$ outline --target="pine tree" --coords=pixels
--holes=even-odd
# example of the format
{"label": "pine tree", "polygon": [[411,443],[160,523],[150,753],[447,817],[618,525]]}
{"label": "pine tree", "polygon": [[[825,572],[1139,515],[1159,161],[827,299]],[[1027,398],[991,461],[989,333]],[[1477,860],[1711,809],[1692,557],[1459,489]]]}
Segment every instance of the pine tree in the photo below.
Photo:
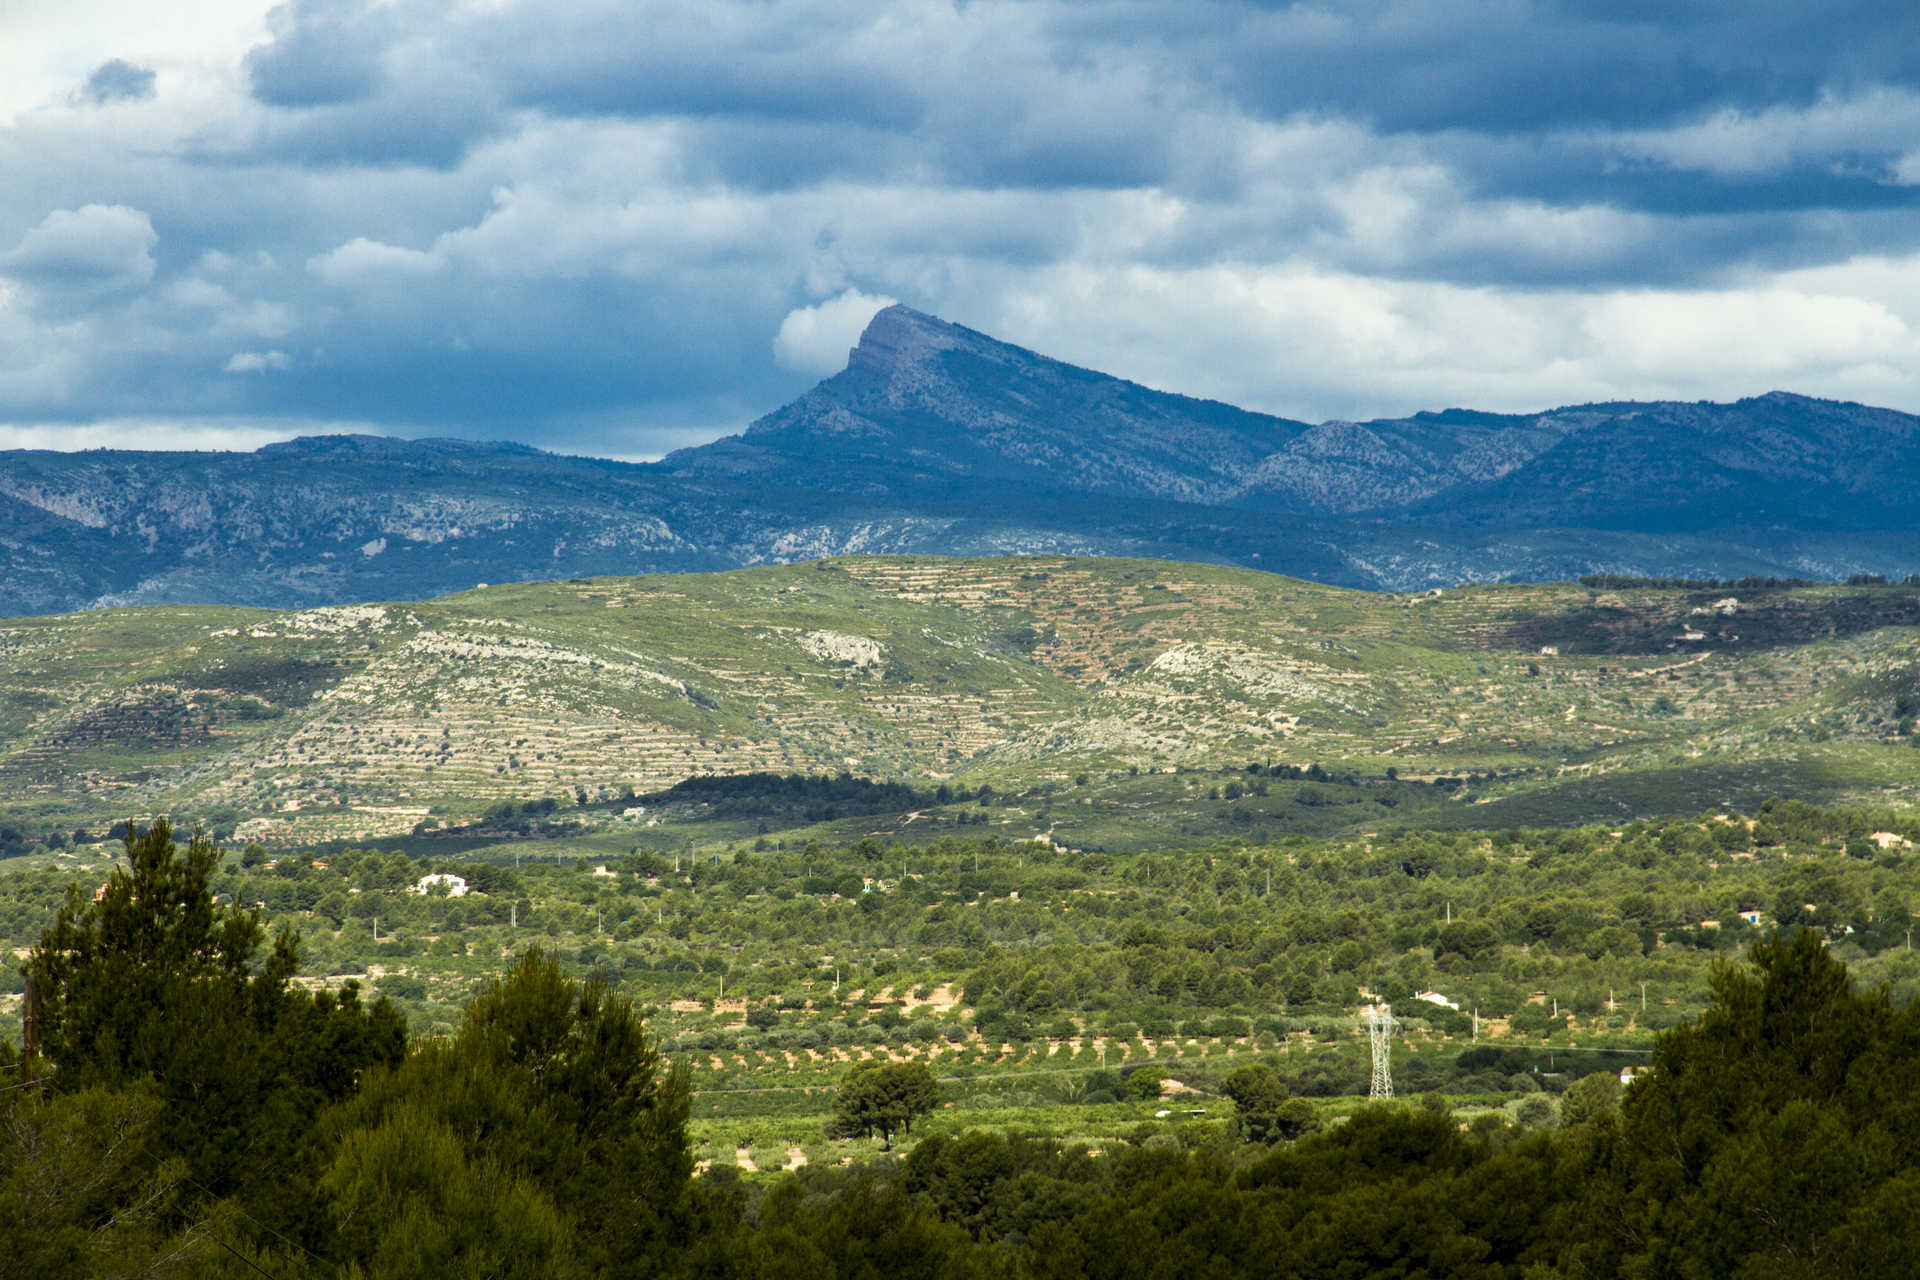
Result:
{"label": "pine tree", "polygon": [[74,888],[26,964],[40,999],[40,1044],[52,1089],[61,1093],[152,1084],[162,1105],[151,1126],[151,1146],[184,1160],[187,1180],[205,1196],[222,1197],[243,1191],[252,1220],[299,1231],[311,1213],[312,1162],[306,1149],[312,1119],[327,1103],[348,1096],[366,1066],[400,1060],[405,1048],[405,1023],[385,1000],[363,1006],[352,982],[341,993],[310,993],[290,984],[298,965],[298,938],[284,929],[262,958],[264,932],[257,915],[219,904],[209,882],[222,854],[198,833],[181,849],[164,819],[141,833],[130,828],[124,843],[126,862],[91,899]]}

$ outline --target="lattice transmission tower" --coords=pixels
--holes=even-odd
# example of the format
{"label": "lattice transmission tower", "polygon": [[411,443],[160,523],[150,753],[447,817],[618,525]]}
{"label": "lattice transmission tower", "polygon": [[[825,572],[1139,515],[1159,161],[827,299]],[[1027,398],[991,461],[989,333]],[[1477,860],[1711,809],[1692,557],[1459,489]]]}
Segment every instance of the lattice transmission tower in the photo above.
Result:
{"label": "lattice transmission tower", "polygon": [[1382,1003],[1367,1007],[1365,1012],[1371,1050],[1372,1068],[1369,1097],[1374,1100],[1389,1099],[1393,1096],[1390,1069],[1390,1037],[1399,1025],[1391,1013],[1390,1005]]}

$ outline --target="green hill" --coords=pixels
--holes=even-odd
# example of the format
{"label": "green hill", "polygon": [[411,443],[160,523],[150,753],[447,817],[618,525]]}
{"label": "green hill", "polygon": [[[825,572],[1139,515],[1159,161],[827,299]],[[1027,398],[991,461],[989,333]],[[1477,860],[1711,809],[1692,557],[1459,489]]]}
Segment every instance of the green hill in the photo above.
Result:
{"label": "green hill", "polygon": [[[500,803],[552,798],[576,823],[620,829],[648,821],[630,802],[696,774],[840,774],[1024,795],[1034,803],[990,819],[1067,838],[1117,840],[1152,814],[1174,835],[1323,830],[1390,822],[1495,826],[1690,811],[1777,794],[1827,801],[1911,802],[1920,792],[1913,720],[1920,701],[1920,600],[1912,587],[1760,584],[1682,588],[1549,584],[1388,595],[1344,590],[1252,571],[1165,562],[1049,557],[962,560],[860,557],[714,574],[591,579],[491,587],[415,604],[352,605],[291,612],[165,605],[0,623],[0,781],[15,842],[164,810],[271,844],[382,837],[471,823]],[[1325,778],[1245,772],[1272,764],[1322,768]],[[929,823],[984,810],[936,800]],[[1250,780],[1230,798],[1222,771]]]}

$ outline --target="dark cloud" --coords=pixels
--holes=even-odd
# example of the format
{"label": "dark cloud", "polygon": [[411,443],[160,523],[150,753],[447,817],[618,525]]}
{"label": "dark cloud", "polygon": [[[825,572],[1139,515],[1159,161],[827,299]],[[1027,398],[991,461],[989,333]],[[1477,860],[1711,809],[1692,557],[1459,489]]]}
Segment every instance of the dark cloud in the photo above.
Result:
{"label": "dark cloud", "polygon": [[918,125],[925,107],[924,93],[905,78],[906,68],[855,61],[815,33],[795,32],[792,41],[759,35],[747,40],[703,39],[700,33],[681,33],[684,39],[626,20],[610,27],[587,25],[534,40],[515,24],[477,31],[472,54],[477,62],[498,67],[513,103],[565,115],[611,115],[742,116],[805,123],[837,122],[878,129],[909,130]]}
{"label": "dark cloud", "polygon": [[[512,110],[571,117],[732,121],[737,164],[716,156],[713,169],[758,188],[880,170],[965,184],[1033,188],[1174,186],[1208,180],[1191,165],[1199,128],[1236,117],[1277,123],[1302,117],[1348,119],[1389,137],[1427,138],[1439,158],[1473,159],[1459,138],[1542,143],[1529,193],[1547,198],[1626,171],[1610,199],[1652,210],[1881,205],[1894,198],[1869,188],[1904,150],[1887,137],[1804,157],[1770,186],[1697,171],[1678,183],[1634,177],[1676,168],[1592,146],[1592,135],[1683,127],[1722,113],[1791,109],[1886,89],[1920,88],[1920,43],[1909,4],[1707,0],[1687,5],[1561,0],[1359,0],[1351,4],[1038,4],[1005,11],[920,11],[915,22],[821,0],[766,4],[516,6],[460,17],[424,3],[298,0],[273,11],[273,38],[246,59],[255,97],[294,116],[262,134],[265,155],[322,162],[456,164],[474,143],[500,135]],[[451,85],[444,110],[418,109],[423,85]],[[1511,189],[1513,173],[1462,171],[1489,190]]]}
{"label": "dark cloud", "polygon": [[254,164],[271,163],[324,169],[397,166],[421,166],[443,170],[457,167],[475,143],[496,134],[506,123],[484,88],[450,77],[440,80],[418,79],[375,97],[274,114],[244,140],[207,145],[206,158]]}
{"label": "dark cloud", "polygon": [[393,9],[374,6],[365,0],[297,0],[272,9],[267,20],[273,39],[249,52],[245,63],[252,92],[260,102],[276,107],[311,107],[359,101],[370,97],[385,83],[384,55],[401,31],[402,19]]}
{"label": "dark cloud", "polygon": [[[751,266],[736,273],[656,270],[637,280],[605,272],[528,276],[515,272],[518,243],[454,251],[445,268],[425,262],[387,288],[377,264],[373,287],[337,270],[328,321],[310,336],[326,349],[325,361],[292,371],[258,393],[272,396],[274,412],[315,412],[332,418],[396,419],[541,439],[549,421],[686,397],[779,397],[795,391],[798,380],[769,364],[766,345],[788,306],[783,293],[754,295]],[[741,330],[767,334],[761,342],[741,343]],[[575,229],[555,226],[553,234],[564,238]]]}
{"label": "dark cloud", "polygon": [[685,178],[694,183],[718,182],[742,191],[782,191],[828,182],[880,182],[910,171],[924,152],[911,136],[898,131],[854,124],[779,120],[756,117],[705,117],[676,123],[682,144],[677,161]]}
{"label": "dark cloud", "polygon": [[156,73],[152,69],[139,66],[117,57],[96,67],[78,92],[79,100],[90,104],[99,105],[120,101],[148,100],[155,96]]}
{"label": "dark cloud", "polygon": [[1685,4],[1560,0],[1374,0],[1336,8],[1295,4],[1243,8],[1220,29],[1195,36],[1193,48],[1213,53],[1219,82],[1238,101],[1274,117],[1314,109],[1366,119],[1389,131],[1429,132],[1450,129],[1519,133],[1566,127],[1637,127],[1677,121],[1716,109],[1810,104],[1823,93],[1855,91],[1872,85],[1920,86],[1920,45],[1911,4],[1862,1],[1813,6],[1794,0],[1711,0]]}

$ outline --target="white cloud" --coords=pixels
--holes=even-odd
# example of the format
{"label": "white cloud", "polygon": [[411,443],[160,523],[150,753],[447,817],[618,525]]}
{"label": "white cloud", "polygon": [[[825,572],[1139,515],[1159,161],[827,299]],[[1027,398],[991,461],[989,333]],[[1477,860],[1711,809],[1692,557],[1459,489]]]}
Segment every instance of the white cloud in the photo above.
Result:
{"label": "white cloud", "polygon": [[125,206],[90,204],[74,210],[55,210],[27,232],[13,251],[0,256],[0,271],[28,283],[59,289],[112,288],[146,283],[152,279],[157,266],[151,252],[158,240],[148,213]]}
{"label": "white cloud", "polygon": [[440,264],[433,254],[383,243],[364,237],[356,237],[331,251],[311,258],[307,264],[309,272],[332,286],[349,287],[368,281],[381,281],[426,275],[438,270]]}
{"label": "white cloud", "polygon": [[4,8],[5,39],[0,39],[0,127],[34,110],[65,103],[99,65],[116,57],[159,69],[162,85],[170,74],[217,74],[217,68],[232,65],[265,33],[264,16],[278,0],[198,0],[185,4],[155,4],[148,0],[12,0]]}
{"label": "white cloud", "polygon": [[1920,355],[1915,332],[1884,306],[1861,298],[1811,293],[1777,287],[1686,293],[1640,291],[1605,296],[1587,303],[1585,328],[1596,364],[1612,369],[1617,379],[1676,385],[1706,375],[1724,384],[1766,382],[1766,388],[1853,365]]}
{"label": "white cloud", "polygon": [[825,375],[837,372],[845,365],[849,352],[876,312],[897,302],[893,297],[869,295],[852,288],[813,306],[792,310],[783,320],[773,341],[774,358],[784,367],[803,372]]}
{"label": "white cloud", "polygon": [[1478,288],[1323,271],[1308,263],[1114,271],[1071,267],[985,281],[964,322],[1052,355],[1168,390],[1206,396],[1300,419],[1388,416],[1452,406],[1519,412],[1593,400],[1666,398],[1728,400],[1776,389],[1905,406],[1920,404],[1920,302],[1894,303],[1858,296],[1852,276],[1877,276],[1890,296],[1920,285],[1920,254],[1896,261],[1864,262],[1849,272],[1792,273],[1726,289],[1527,290]]}
{"label": "white cloud", "polygon": [[263,352],[249,351],[235,353],[225,364],[224,371],[228,373],[250,373],[288,370],[292,362],[284,352],[277,350]]}
{"label": "white cloud", "polygon": [[117,417],[82,423],[24,423],[0,424],[0,449],[58,449],[121,448],[163,450],[251,451],[263,445],[331,431],[345,433],[369,431],[367,424],[318,424],[305,421],[284,421],[264,426],[252,421],[242,424],[208,420]]}
{"label": "white cloud", "polygon": [[1847,97],[1826,93],[1809,106],[1783,105],[1757,110],[1724,109],[1696,122],[1664,128],[1578,135],[1583,141],[1633,157],[1724,177],[1746,177],[1779,172],[1796,164],[1809,162],[1835,169],[1860,163],[1862,152],[1903,152],[1920,133],[1920,92],[1880,87]]}

